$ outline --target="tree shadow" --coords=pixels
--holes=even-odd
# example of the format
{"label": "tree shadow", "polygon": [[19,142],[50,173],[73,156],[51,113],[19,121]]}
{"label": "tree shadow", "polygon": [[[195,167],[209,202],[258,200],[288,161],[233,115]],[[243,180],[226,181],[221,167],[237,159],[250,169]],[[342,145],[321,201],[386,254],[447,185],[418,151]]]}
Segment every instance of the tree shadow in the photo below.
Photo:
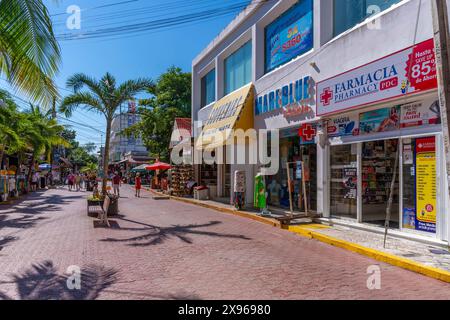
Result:
{"label": "tree shadow", "polygon": [[[16,284],[20,300],[92,300],[97,298],[100,293],[117,281],[117,273],[114,269],[91,265],[81,268],[81,288],[70,290],[68,284],[71,280],[70,276],[66,275],[58,275],[56,269],[51,261],[44,261],[43,263],[35,264],[23,273],[12,275],[12,281],[2,283],[12,283]],[[13,298],[5,294],[0,292],[0,299],[7,300],[12,300]]]}
{"label": "tree shadow", "polygon": [[0,251],[7,245],[11,242],[18,240],[18,238],[17,237],[7,236],[0,239]]}
{"label": "tree shadow", "polygon": [[160,227],[123,218],[118,218],[121,220],[144,226],[140,228],[120,228],[119,231],[130,231],[143,232],[145,233],[135,237],[122,239],[108,238],[99,240],[105,242],[128,243],[129,246],[138,247],[157,245],[161,244],[171,238],[177,238],[186,243],[191,244],[194,242],[188,235],[201,235],[215,237],[236,239],[249,240],[252,239],[243,235],[225,234],[211,231],[197,230],[199,229],[214,226],[222,223],[219,221],[213,221],[203,224],[192,224],[183,226],[177,225],[173,225],[170,227]]}
{"label": "tree shadow", "polygon": [[33,227],[40,221],[47,219],[43,217],[35,217],[24,215],[22,216],[17,218],[9,219],[8,220],[6,216],[0,216],[0,229],[7,228],[19,229],[23,229]]}

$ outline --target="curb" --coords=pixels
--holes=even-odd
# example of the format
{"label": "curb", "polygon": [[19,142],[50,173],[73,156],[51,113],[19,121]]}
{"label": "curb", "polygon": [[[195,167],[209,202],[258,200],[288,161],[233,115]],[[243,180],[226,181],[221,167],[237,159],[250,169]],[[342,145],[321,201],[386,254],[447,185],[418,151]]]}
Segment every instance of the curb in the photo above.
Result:
{"label": "curb", "polygon": [[308,230],[305,228],[298,228],[286,226],[283,226],[283,229],[299,234],[301,236],[317,240],[321,242],[353,252],[373,259],[382,262],[389,264],[411,271],[445,282],[450,283],[450,272],[440,269],[424,265],[409,259],[404,258],[391,254],[374,249],[363,246],[343,240],[328,236],[312,230]]}
{"label": "curb", "polygon": [[[404,258],[353,243],[343,240],[322,234],[318,232],[302,227],[283,225],[278,220],[257,216],[253,214],[213,205],[208,203],[201,203],[190,199],[171,196],[169,198],[174,200],[199,206],[207,208],[224,213],[231,214],[242,217],[251,219],[260,222],[291,232],[295,233],[303,237],[316,240],[336,247],[362,255],[373,259],[382,262],[411,271],[445,282],[450,283],[450,272],[421,264],[409,259]],[[164,194],[152,190],[148,190],[153,194],[159,196]]]}

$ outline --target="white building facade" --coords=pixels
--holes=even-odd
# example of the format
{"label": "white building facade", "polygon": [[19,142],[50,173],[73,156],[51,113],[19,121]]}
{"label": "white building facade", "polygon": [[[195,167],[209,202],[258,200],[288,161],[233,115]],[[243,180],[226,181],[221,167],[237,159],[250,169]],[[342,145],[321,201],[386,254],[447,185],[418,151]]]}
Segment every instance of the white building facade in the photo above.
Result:
{"label": "white building facade", "polygon": [[122,161],[127,153],[131,153],[141,155],[148,155],[148,151],[143,142],[141,138],[128,137],[120,134],[121,131],[139,122],[141,117],[136,113],[135,105],[130,104],[127,112],[116,115],[112,122],[111,133],[111,139],[110,146],[109,159],[111,163],[116,162]]}
{"label": "white building facade", "polygon": [[[247,85],[252,84],[253,125],[254,129],[278,129],[280,137],[279,173],[265,178],[269,206],[289,208],[288,182],[292,184],[294,211],[304,211],[305,205],[326,219],[341,224],[382,232],[388,206],[391,212],[390,225],[396,235],[432,242],[447,243],[450,233],[447,190],[442,133],[438,100],[431,8],[431,1],[411,0],[285,0],[264,2],[255,0],[224,29],[192,63],[193,83],[192,120],[212,123],[216,106]],[[233,172],[240,169],[246,171],[247,203],[252,203],[254,178],[260,169],[258,165],[231,165],[197,165],[196,179],[217,186],[218,197],[232,198]],[[301,162],[305,187],[297,178]],[[194,137],[201,135],[201,128],[194,128]]]}

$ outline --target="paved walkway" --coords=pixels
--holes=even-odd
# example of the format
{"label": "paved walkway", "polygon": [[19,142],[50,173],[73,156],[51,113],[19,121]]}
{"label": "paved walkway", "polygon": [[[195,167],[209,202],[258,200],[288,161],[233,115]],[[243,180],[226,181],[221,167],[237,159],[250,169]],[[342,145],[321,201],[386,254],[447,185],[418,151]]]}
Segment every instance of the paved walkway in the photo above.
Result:
{"label": "paved walkway", "polygon": [[[70,192],[60,189],[37,193],[14,205],[0,207],[0,297],[7,299],[236,299],[450,299],[450,285],[418,274],[374,261],[365,257],[253,221],[170,200],[153,200],[146,191],[145,198],[135,199],[129,186],[124,186],[120,203],[121,216],[116,218],[113,229],[95,228],[94,220],[86,215],[85,193]],[[67,290],[67,270],[72,265],[82,269],[81,290]],[[381,290],[368,290],[367,285],[367,268],[372,265],[381,267]]]}

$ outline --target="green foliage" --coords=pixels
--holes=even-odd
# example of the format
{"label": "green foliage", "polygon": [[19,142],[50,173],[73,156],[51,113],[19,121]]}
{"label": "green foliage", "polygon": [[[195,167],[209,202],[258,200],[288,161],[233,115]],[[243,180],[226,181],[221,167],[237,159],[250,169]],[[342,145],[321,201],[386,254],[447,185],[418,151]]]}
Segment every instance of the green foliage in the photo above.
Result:
{"label": "green foliage", "polygon": [[[95,112],[104,115],[106,122],[106,137],[104,153],[108,156],[110,148],[111,125],[115,114],[118,110],[121,104],[133,99],[138,94],[146,90],[151,90],[155,84],[149,79],[143,78],[135,80],[130,80],[118,85],[115,78],[109,73],[105,74],[102,79],[98,80],[87,75],[79,73],[74,75],[67,80],[67,87],[73,89],[74,93],[64,98],[58,110],[69,118],[75,110],[80,107],[86,110]],[[103,185],[103,194],[106,194],[106,186],[109,162],[107,156],[104,156],[103,173],[104,178]]]}
{"label": "green foliage", "polygon": [[61,135],[69,144],[69,146],[65,148],[66,157],[71,161],[71,163],[80,167],[87,166],[91,164],[97,165],[98,161],[98,157],[92,153],[96,150],[95,144],[91,143],[81,146],[77,140],[76,142],[76,133],[74,130],[65,129]]}
{"label": "green foliage", "polygon": [[153,96],[149,99],[140,101],[140,104],[144,106],[139,108],[139,112],[141,116],[141,121],[133,126],[124,130],[123,134],[127,136],[142,137],[144,143],[149,150],[152,156],[160,158],[163,161],[169,161],[169,145],[175,118],[180,117],[191,117],[191,73],[184,73],[180,68],[172,67],[159,77],[155,86],[149,91]]}
{"label": "green foliage", "polygon": [[54,98],[59,95],[52,79],[57,72],[61,57],[60,49],[54,34],[49,13],[42,0],[0,0],[0,73],[6,76],[13,87],[27,94],[35,101],[50,106]]}

